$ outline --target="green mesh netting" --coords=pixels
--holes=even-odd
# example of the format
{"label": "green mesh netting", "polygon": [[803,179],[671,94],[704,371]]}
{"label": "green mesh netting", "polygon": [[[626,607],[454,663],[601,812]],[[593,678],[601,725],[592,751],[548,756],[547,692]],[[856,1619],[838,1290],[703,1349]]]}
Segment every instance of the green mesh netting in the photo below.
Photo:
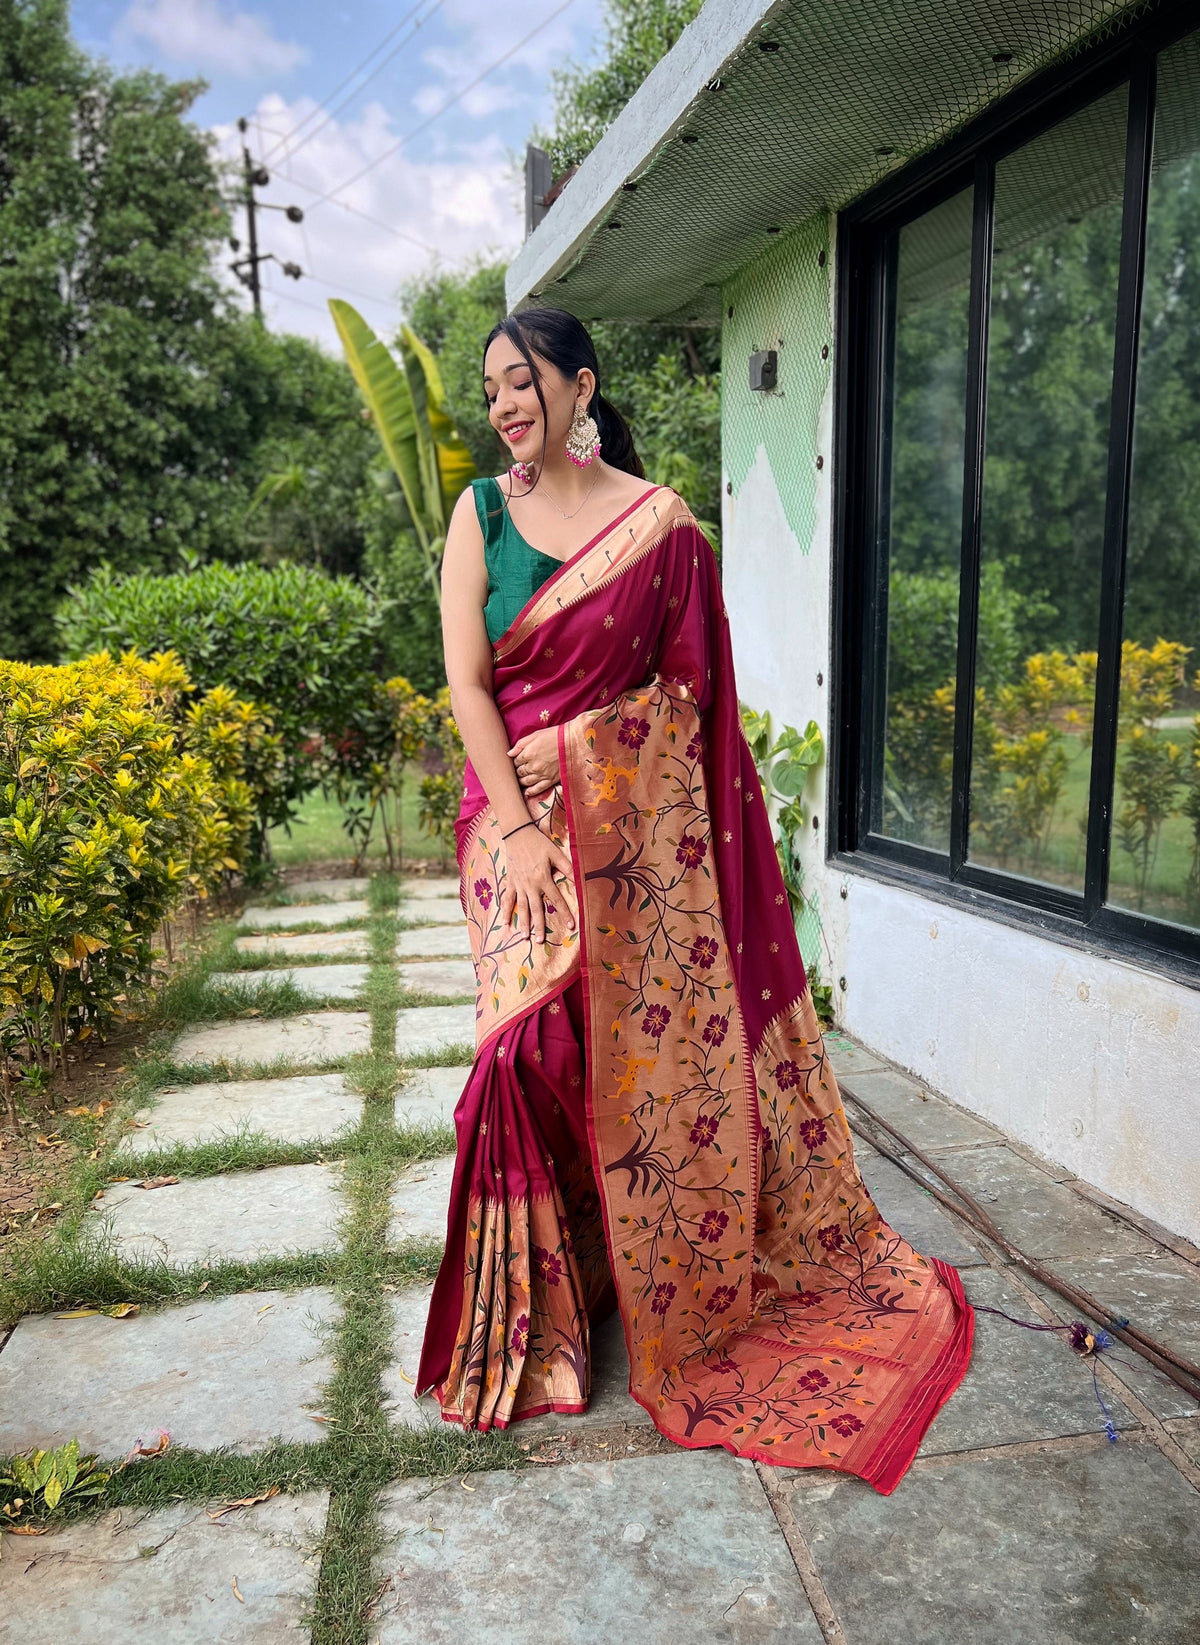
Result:
{"label": "green mesh netting", "polygon": [[636,192],[622,193],[573,266],[539,293],[587,318],[718,320],[722,286],[784,233],[855,198],[896,168],[934,147],[1017,82],[1124,18],[1148,9],[1144,0],[826,0],[779,5],[749,37],[638,176]]}

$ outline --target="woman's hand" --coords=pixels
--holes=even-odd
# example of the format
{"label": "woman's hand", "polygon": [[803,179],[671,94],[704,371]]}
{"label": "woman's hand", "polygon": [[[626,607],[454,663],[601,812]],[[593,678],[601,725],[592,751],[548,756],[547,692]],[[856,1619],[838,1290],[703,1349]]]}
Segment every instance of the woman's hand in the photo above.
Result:
{"label": "woman's hand", "polygon": [[518,778],[527,798],[533,798],[550,791],[560,782],[560,773],[557,728],[548,728],[532,732],[519,739],[507,752],[514,762]]}
{"label": "woman's hand", "polygon": [[560,888],[555,879],[565,877],[568,887],[572,882],[573,871],[569,857],[535,825],[519,828],[505,841],[506,871],[500,905],[501,920],[506,924],[511,923],[515,911],[519,929],[538,946],[546,941],[546,904],[565,907],[568,927],[573,930],[575,923],[565,888]]}

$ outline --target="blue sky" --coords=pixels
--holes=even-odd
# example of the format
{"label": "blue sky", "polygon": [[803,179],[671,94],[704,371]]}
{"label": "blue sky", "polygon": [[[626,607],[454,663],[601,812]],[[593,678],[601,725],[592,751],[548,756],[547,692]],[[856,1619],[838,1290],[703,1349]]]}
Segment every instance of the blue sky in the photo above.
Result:
{"label": "blue sky", "polygon": [[[367,0],[346,4],[269,0],[244,6],[237,0],[73,0],[73,26],[81,44],[119,67],[148,66],[177,79],[204,78],[210,85],[191,116],[213,133],[223,156],[238,155],[237,116],[251,119],[251,147],[272,173],[261,199],[303,207],[306,223],[294,227],[277,211],[261,215],[263,248],[302,265],[307,278],[295,283],[267,266],[267,315],[273,328],[300,331],[334,347],[324,299],[344,295],[380,330],[396,322],[398,284],[436,261],[455,268],[477,256],[512,251],[522,234],[521,183],[512,166],[534,125],[548,116],[550,75],[566,58],[588,59],[598,46],[602,17],[600,0],[531,0],[519,7],[499,7],[491,0]],[[460,101],[440,114],[441,107],[468,87]],[[476,87],[470,84],[509,53]]]}

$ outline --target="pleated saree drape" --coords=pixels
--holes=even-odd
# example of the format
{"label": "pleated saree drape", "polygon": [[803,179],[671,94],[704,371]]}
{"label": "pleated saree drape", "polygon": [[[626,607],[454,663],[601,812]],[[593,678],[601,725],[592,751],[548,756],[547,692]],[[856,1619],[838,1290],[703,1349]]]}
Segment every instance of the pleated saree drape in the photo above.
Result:
{"label": "pleated saree drape", "polygon": [[681,499],[662,487],[649,492],[541,587],[495,647],[495,695],[511,740],[544,725],[558,727],[562,786],[530,811],[571,856],[574,876],[549,914],[549,940],[537,949],[498,919],[504,860],[496,818],[469,766],[459,827],[459,862],[478,978],[476,1060],[455,1117],[458,1149],[445,1257],[437,1280],[417,1385],[436,1390],[445,1418],[486,1429],[545,1411],[580,1412],[589,1397],[589,1323],[618,1303],[631,1356],[631,1392],[670,1439],[791,1466],[826,1466],[854,1473],[889,1493],[906,1470],[931,1419],[963,1378],[974,1322],[955,1269],[920,1255],[884,1223],[861,1179],[806,982],[753,760],[741,732],[726,618],[713,553]]}

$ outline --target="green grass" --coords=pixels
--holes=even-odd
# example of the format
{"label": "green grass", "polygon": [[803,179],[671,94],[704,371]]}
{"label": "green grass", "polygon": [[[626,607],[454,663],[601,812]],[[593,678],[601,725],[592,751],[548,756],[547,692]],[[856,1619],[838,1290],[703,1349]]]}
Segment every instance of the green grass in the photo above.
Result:
{"label": "green grass", "polygon": [[[283,826],[271,830],[270,847],[273,861],[281,868],[309,861],[350,860],[354,855],[354,846],[343,826],[344,811],[337,801],[314,791],[303,801],[289,833]],[[403,848],[405,861],[420,860],[435,863],[444,860],[437,843],[419,825],[419,772],[405,782],[402,812],[403,826]],[[364,860],[364,864],[373,866],[385,858],[383,833],[377,826]]]}

